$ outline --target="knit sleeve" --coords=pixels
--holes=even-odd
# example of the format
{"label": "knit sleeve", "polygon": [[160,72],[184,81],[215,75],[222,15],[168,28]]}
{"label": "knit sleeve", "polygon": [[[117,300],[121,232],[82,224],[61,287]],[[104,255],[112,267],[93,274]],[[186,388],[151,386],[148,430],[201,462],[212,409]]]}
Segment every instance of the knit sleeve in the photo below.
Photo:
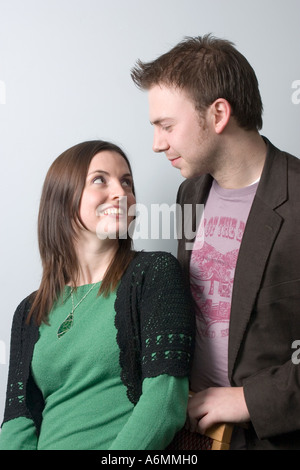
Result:
{"label": "knit sleeve", "polygon": [[179,377],[189,376],[194,330],[194,318],[187,293],[184,287],[181,269],[176,259],[167,253],[159,253],[153,260],[144,277],[143,293],[140,304],[141,324],[142,378],[153,377],[163,373]]}
{"label": "knit sleeve", "polygon": [[38,440],[36,432],[36,428],[34,422],[28,418],[21,417],[13,419],[5,423],[2,428],[0,435],[0,450],[36,450]]}
{"label": "knit sleeve", "polygon": [[20,303],[14,314],[11,332],[10,358],[4,418],[2,425],[7,422],[21,417],[33,420],[38,431],[41,420],[41,411],[43,406],[43,402],[40,391],[37,388],[32,378],[30,367],[34,345],[38,337],[38,327],[32,324],[28,325],[26,322],[27,315],[30,308],[30,301],[31,295]]}
{"label": "knit sleeve", "polygon": [[26,384],[24,378],[23,336],[24,320],[27,308],[27,303],[24,299],[17,308],[14,315],[11,331],[10,354],[9,372],[8,376],[6,400],[4,422],[23,416],[28,418],[30,417],[26,408],[25,400],[26,402],[25,392]]}
{"label": "knit sleeve", "polygon": [[164,450],[172,440],[176,432],[183,427],[186,417],[186,412],[188,396],[188,379],[184,377],[178,378],[167,375],[161,375],[158,377],[145,379],[143,383],[142,394],[131,416],[114,441],[110,446],[110,450]]}
{"label": "knit sleeve", "polygon": [[136,404],[142,392],[142,383],[145,378],[155,377],[161,374],[167,374],[177,377],[189,377],[195,328],[195,321],[189,292],[185,289],[181,269],[177,259],[170,254],[162,252],[141,252],[131,264],[129,269],[124,276],[119,287],[115,304],[116,314],[117,339],[120,350],[121,377],[127,388],[127,393],[129,400]]}

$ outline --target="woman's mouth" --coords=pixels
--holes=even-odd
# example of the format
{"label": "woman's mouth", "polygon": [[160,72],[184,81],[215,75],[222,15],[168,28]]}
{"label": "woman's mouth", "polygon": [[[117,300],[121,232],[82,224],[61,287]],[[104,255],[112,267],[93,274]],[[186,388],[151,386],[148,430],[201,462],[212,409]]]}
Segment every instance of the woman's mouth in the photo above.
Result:
{"label": "woman's mouth", "polygon": [[111,207],[99,212],[99,215],[124,215],[124,210],[122,208],[118,207]]}

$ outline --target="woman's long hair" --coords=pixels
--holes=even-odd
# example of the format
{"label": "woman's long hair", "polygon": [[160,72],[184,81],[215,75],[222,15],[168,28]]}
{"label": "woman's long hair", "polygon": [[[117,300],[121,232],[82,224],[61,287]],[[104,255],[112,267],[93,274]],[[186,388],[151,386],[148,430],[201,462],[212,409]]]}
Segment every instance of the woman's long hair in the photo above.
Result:
{"label": "woman's long hair", "polygon": [[[94,140],[78,144],[63,152],[53,163],[49,169],[45,179],[41,197],[38,219],[38,241],[43,270],[40,287],[34,295],[28,319],[34,318],[38,325],[47,321],[51,309],[62,294],[66,285],[71,282],[75,287],[79,268],[77,257],[74,246],[76,238],[76,227],[85,227],[80,217],[80,206],[82,194],[86,183],[86,178],[91,161],[96,154],[103,151],[111,151],[116,152],[124,158],[132,175],[131,167],[127,157],[121,148],[109,142],[98,140]],[[119,244],[118,249],[107,270],[101,284],[99,292],[106,296],[115,289],[133,256],[132,245],[132,239],[128,236],[118,240]]]}

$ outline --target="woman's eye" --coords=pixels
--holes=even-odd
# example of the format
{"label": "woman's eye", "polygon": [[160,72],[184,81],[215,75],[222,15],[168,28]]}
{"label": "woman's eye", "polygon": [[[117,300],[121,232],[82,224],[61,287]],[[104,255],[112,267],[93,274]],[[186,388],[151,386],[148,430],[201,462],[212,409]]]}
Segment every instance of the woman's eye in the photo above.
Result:
{"label": "woman's eye", "polygon": [[93,183],[98,184],[106,183],[105,182],[105,180],[103,176],[97,176],[97,177],[93,179]]}
{"label": "woman's eye", "polygon": [[124,179],[122,182],[122,185],[129,188],[132,188],[133,184],[132,186],[132,180],[128,179]]}

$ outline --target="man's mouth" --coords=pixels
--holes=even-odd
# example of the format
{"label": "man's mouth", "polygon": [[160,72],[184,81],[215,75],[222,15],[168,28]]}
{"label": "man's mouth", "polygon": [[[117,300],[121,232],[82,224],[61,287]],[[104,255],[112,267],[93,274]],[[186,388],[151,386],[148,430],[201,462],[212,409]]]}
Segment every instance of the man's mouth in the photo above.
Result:
{"label": "man's mouth", "polygon": [[174,166],[176,162],[178,162],[181,158],[179,155],[178,157],[170,159],[169,160],[173,166]]}

